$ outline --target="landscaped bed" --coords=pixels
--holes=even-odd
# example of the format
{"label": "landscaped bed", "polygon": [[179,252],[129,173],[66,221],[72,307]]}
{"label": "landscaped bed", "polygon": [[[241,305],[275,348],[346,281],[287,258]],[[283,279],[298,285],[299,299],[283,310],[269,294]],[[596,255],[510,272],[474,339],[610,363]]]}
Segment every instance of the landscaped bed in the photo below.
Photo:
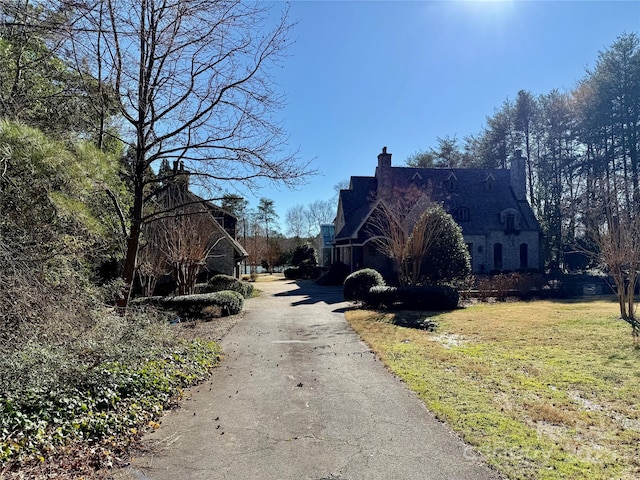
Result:
{"label": "landscaped bed", "polygon": [[368,310],[353,310],[346,314],[351,325],[382,359],[391,371],[404,380],[439,418],[445,421],[471,445],[469,455],[482,454],[489,463],[512,479],[583,479],[638,478],[640,473],[640,348],[634,345],[629,325],[618,318],[619,311],[616,301],[542,301],[475,305],[451,312],[435,314],[430,318],[440,326],[433,332],[396,326],[399,316],[416,313],[384,313]]}
{"label": "landscaped bed", "polygon": [[[241,317],[242,295],[234,291],[212,292],[190,296],[159,298],[157,303],[164,304],[173,312],[164,312],[156,308],[131,306],[127,317],[110,314],[84,328],[81,335],[69,339],[66,343],[26,347],[2,358],[0,362],[0,373],[4,394],[0,396],[0,479],[25,478],[106,479],[112,477],[113,469],[125,464],[143,432],[151,428],[157,428],[164,410],[178,404],[184,388],[203,382],[218,363],[222,352],[218,343]],[[205,315],[213,305],[228,307],[237,304],[238,308],[227,311],[225,316]],[[256,297],[260,290],[243,286],[242,292]],[[175,312],[184,314],[183,318],[176,317]]]}

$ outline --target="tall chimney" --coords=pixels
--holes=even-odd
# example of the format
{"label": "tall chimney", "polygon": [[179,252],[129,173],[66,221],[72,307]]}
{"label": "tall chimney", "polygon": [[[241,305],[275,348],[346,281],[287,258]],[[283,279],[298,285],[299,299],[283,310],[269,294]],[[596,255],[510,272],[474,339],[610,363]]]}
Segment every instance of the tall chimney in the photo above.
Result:
{"label": "tall chimney", "polygon": [[517,149],[511,159],[510,170],[510,181],[512,190],[515,196],[518,201],[526,201],[526,158],[522,156],[522,150]]}
{"label": "tall chimney", "polygon": [[386,168],[391,167],[391,158],[392,154],[388,153],[387,152],[387,148],[385,145],[382,149],[382,151],[378,156],[378,167],[381,168]]}
{"label": "tall chimney", "polygon": [[388,147],[384,146],[381,153],[378,156],[378,164],[375,175],[377,180],[378,195],[384,196],[384,190],[390,186],[391,160],[392,153],[387,153],[387,148]]}

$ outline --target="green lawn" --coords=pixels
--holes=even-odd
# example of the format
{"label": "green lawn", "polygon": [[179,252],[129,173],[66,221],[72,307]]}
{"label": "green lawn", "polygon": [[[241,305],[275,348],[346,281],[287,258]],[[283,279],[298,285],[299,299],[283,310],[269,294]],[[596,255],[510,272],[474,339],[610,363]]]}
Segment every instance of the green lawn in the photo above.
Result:
{"label": "green lawn", "polygon": [[394,315],[416,315],[415,312],[393,314],[362,310],[347,311],[347,319],[358,333],[383,360],[391,371],[403,379],[438,417],[445,421],[484,456],[488,462],[513,479],[631,479],[640,477],[640,348],[634,345],[629,325],[617,318],[618,306],[614,301],[541,301],[512,303],[480,304],[452,312],[434,315],[440,326],[434,333],[393,326]]}

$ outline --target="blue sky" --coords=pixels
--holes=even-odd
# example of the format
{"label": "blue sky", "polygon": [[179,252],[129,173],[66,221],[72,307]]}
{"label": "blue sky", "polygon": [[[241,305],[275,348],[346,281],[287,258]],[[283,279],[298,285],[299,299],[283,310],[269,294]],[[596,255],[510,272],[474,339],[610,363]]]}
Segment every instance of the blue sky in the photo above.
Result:
{"label": "blue sky", "polygon": [[281,114],[292,148],[299,148],[301,160],[308,161],[321,173],[296,190],[267,187],[247,198],[253,208],[261,196],[274,200],[284,234],[286,210],[297,204],[306,205],[316,200],[332,198],[335,184],[353,175],[373,175],[379,153],[384,145],[393,155],[393,165],[402,165],[410,154],[436,146],[438,137],[455,136],[461,140],[467,135],[480,133],[487,117],[508,98],[514,99],[521,88],[536,94],[547,93],[553,89],[569,92],[596,62],[598,53],[612,44],[621,33],[640,32],[640,1],[292,1],[291,19],[298,22],[292,34],[293,44],[276,78],[287,99],[287,105]]}

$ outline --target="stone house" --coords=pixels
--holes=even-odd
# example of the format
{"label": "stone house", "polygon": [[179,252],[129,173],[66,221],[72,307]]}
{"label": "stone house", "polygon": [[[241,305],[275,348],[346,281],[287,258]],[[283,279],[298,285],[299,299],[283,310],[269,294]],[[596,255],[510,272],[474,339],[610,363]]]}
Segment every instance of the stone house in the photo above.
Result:
{"label": "stone house", "polygon": [[219,239],[212,247],[208,256],[205,270],[207,277],[219,273],[230,275],[239,278],[240,273],[241,262],[247,258],[248,254],[241,244],[237,240],[237,217],[218,206],[207,202],[205,204],[209,210],[215,221],[215,225],[218,230],[217,234],[212,235],[212,243],[215,239]]}
{"label": "stone house", "polygon": [[190,190],[189,173],[182,164],[174,164],[173,169],[169,176],[167,183],[154,200],[162,209],[169,210],[174,209],[179,213],[183,208],[190,209],[203,210],[209,213],[211,217],[205,224],[209,253],[206,259],[206,263],[200,276],[206,278],[219,273],[239,277],[241,262],[248,257],[247,252],[237,240],[237,217],[218,206],[198,196]]}
{"label": "stone house", "polygon": [[509,169],[435,168],[395,167],[391,165],[391,154],[385,147],[379,155],[375,176],[351,176],[349,188],[340,191],[335,226],[333,260],[345,262],[353,270],[366,267],[374,268],[389,275],[393,270],[393,263],[376,249],[370,222],[378,200],[387,196],[399,195],[410,190],[421,190],[424,196],[440,204],[459,224],[471,256],[472,271],[477,274],[505,271],[542,270],[541,229],[526,198],[525,159],[518,150],[512,159]]}

